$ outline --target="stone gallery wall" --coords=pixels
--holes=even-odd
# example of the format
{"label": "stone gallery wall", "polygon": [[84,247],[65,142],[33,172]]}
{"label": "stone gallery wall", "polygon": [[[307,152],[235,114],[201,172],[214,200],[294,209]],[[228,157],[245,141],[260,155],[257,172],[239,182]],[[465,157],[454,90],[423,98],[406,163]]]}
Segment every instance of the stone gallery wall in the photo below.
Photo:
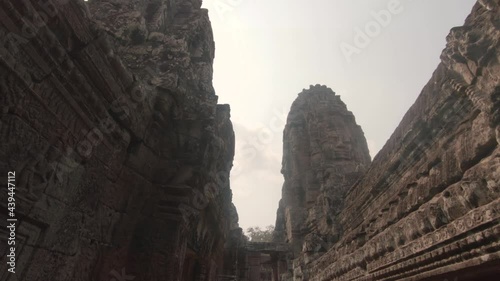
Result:
{"label": "stone gallery wall", "polygon": [[[152,0],[144,1],[121,1],[25,0],[27,1],[0,1],[0,31],[2,40],[0,63],[1,114],[0,119],[0,167],[2,183],[7,183],[7,171],[15,171],[15,209],[16,227],[15,274],[9,273],[7,239],[9,234],[2,224],[0,231],[0,280],[60,281],[75,280],[216,280],[223,270],[224,253],[232,230],[238,230],[236,210],[232,204],[228,178],[234,152],[234,135],[231,124],[229,106],[219,105],[212,84],[212,65],[214,57],[214,43],[207,11],[200,8],[201,1]],[[0,193],[0,221],[6,222],[7,194]]]}

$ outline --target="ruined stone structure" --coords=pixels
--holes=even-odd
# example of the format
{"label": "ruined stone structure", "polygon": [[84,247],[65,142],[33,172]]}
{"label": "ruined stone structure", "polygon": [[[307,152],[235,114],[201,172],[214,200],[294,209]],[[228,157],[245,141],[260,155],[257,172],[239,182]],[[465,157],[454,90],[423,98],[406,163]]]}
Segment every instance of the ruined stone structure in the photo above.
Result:
{"label": "ruined stone structure", "polygon": [[[276,224],[278,241],[286,241],[293,245],[293,260],[285,270],[280,269],[278,273],[285,280],[496,280],[500,274],[500,124],[500,10],[499,1],[478,1],[464,26],[452,29],[441,57],[442,62],[398,127],[369,167],[364,139],[351,120],[351,126],[343,125],[349,117],[337,109],[337,114],[346,118],[328,115],[335,112],[331,104],[327,112],[320,107],[325,95],[334,100],[336,96],[319,93],[328,90],[317,86],[303,92],[292,106],[284,136],[283,172],[285,181]],[[317,135],[316,129],[327,135],[320,141],[334,143],[342,135],[361,145],[320,151],[320,156],[315,156],[318,151],[314,142]],[[325,174],[324,167],[337,162],[343,169]],[[330,199],[336,195],[336,207],[325,211],[325,198]],[[331,125],[323,125],[323,121],[307,117],[319,111]],[[318,186],[323,186],[323,194],[316,191]],[[328,162],[323,160],[332,155],[333,159]],[[355,184],[361,172],[365,174]],[[360,169],[352,170],[359,162]]]}
{"label": "ruined stone structure", "polygon": [[342,208],[344,196],[347,191],[370,165],[370,158],[365,137],[360,127],[356,124],[353,114],[347,110],[346,106],[334,92],[325,86],[315,85],[301,93],[292,105],[284,132],[283,163],[282,172],[284,176],[283,195],[277,215],[275,241],[291,243],[295,257],[302,252],[313,252],[314,240],[319,238],[331,242],[337,240],[341,232],[337,217]]}
{"label": "ruined stone structure", "polygon": [[280,269],[278,266],[282,269],[286,268],[286,264],[280,264],[276,262],[281,258],[287,256],[291,249],[287,243],[263,242],[246,242],[244,250],[246,254],[246,273],[243,280],[250,281],[266,281],[279,280],[279,276],[277,274]]}
{"label": "ruined stone structure", "polygon": [[[0,221],[15,224],[15,245],[10,245],[12,228],[0,227],[0,281],[114,281],[317,280],[495,280],[500,274],[500,126],[500,3],[496,0],[478,0],[464,26],[452,29],[440,65],[383,149],[370,164],[366,141],[353,116],[332,89],[318,85],[302,92],[292,106],[284,134],[283,174],[285,179],[273,243],[250,243],[242,235],[228,180],[234,153],[234,138],[228,105],[219,105],[211,80],[215,48],[208,13],[201,6],[201,0],[0,0],[0,177],[3,186],[11,178],[16,188],[0,194]],[[15,198],[15,208],[8,204],[8,197]],[[13,266],[12,261],[11,246],[15,246]]]}
{"label": "ruined stone structure", "polygon": [[[1,115],[0,120],[0,167],[2,183],[7,183],[7,171],[15,171],[16,183],[14,217],[18,220],[16,226],[15,275],[7,271],[10,249],[7,243],[8,231],[3,224],[0,230],[0,280],[60,281],[77,280],[216,280],[232,268],[224,268],[225,255],[238,255],[228,249],[238,228],[228,177],[234,153],[234,136],[230,119],[229,105],[219,105],[211,82],[214,43],[207,11],[200,8],[201,1],[150,0],[125,1],[27,0],[29,1],[0,1],[0,90]],[[0,221],[6,222],[7,194],[2,191],[0,198]]]}

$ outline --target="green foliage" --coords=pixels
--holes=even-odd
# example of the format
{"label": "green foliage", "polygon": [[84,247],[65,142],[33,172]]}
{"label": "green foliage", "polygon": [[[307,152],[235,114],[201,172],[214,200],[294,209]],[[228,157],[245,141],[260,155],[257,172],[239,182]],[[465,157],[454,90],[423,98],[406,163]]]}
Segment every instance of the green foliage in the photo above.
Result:
{"label": "green foliage", "polygon": [[259,226],[247,228],[246,232],[251,242],[271,242],[272,240],[274,230],[274,226],[270,225],[265,228],[266,229],[261,229]]}

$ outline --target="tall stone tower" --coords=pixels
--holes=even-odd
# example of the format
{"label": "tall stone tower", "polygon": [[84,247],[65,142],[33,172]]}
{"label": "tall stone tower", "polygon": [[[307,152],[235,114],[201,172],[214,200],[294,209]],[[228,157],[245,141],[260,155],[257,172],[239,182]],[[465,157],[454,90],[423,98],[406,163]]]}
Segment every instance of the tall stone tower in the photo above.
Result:
{"label": "tall stone tower", "polygon": [[361,127],[357,125],[353,114],[333,91],[325,86],[316,85],[302,91],[293,103],[289,113],[283,137],[283,148],[282,173],[284,177],[284,184],[282,190],[282,197],[277,214],[275,241],[290,243],[296,258],[299,253],[321,250],[325,252],[327,246],[323,243],[314,244],[315,239],[332,243],[337,240],[342,230],[337,222],[336,215],[340,212],[346,192],[360,177],[368,167],[371,161],[365,137]]}

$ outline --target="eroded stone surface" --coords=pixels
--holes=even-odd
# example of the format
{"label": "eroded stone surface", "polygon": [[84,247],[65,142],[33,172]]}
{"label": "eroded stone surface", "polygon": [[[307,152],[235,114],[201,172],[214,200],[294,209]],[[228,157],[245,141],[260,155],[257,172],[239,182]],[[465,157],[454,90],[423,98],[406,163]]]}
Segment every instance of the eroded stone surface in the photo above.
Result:
{"label": "eroded stone surface", "polygon": [[[19,219],[18,230],[16,275],[7,275],[5,228],[1,229],[1,280],[189,280],[202,277],[206,280],[216,280],[224,271],[224,254],[233,239],[238,240],[238,225],[228,179],[234,152],[234,136],[230,119],[229,105],[219,105],[211,82],[214,53],[213,37],[207,11],[200,8],[202,1],[44,1],[1,1],[0,6],[1,57],[0,62],[1,111],[0,128],[0,166],[2,182],[6,182],[4,171],[15,170],[17,176],[16,215]],[[0,207],[5,211],[6,193],[1,193]],[[3,211],[0,218],[6,220]]]}
{"label": "eroded stone surface", "polygon": [[282,172],[284,176],[283,195],[278,212],[276,226],[275,241],[287,242],[291,244],[295,255],[304,252],[313,252],[316,245],[312,245],[312,240],[320,238],[331,243],[335,242],[342,233],[336,217],[342,208],[344,196],[348,189],[362,174],[370,164],[370,158],[365,138],[361,129],[356,123],[353,114],[347,110],[346,106],[333,91],[325,86],[316,85],[304,90],[293,103],[288,117],[284,133],[283,164]]}

